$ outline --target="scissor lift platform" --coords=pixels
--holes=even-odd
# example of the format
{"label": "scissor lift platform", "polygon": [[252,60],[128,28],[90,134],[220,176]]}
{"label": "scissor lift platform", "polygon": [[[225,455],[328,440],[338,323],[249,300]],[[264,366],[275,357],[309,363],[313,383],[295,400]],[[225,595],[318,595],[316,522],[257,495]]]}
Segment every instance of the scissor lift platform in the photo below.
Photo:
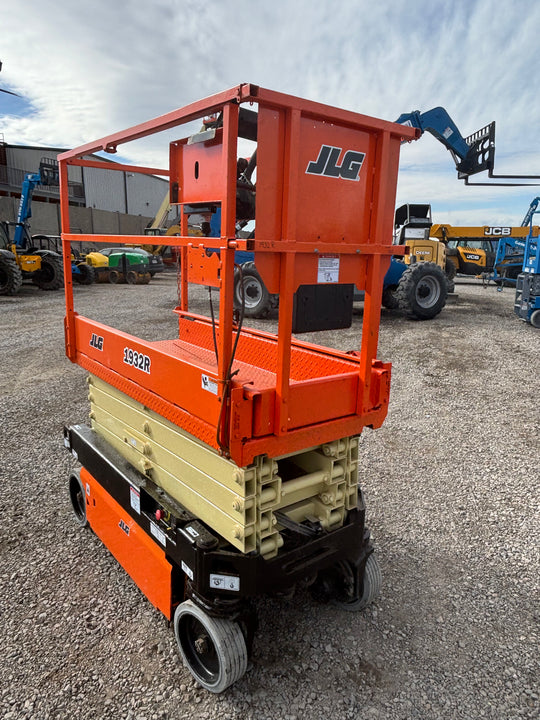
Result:
{"label": "scissor lift platform", "polygon": [[[255,595],[303,583],[347,610],[359,610],[374,598],[381,579],[364,522],[364,506],[358,487],[358,437],[365,426],[379,427],[387,414],[391,366],[376,359],[383,279],[392,256],[402,249],[391,244],[400,142],[417,137],[414,129],[247,85],[243,85],[59,156],[66,293],[66,354],[89,373],[90,426],[65,428],[66,443],[84,467],[70,478],[70,496],[80,524],[89,523],[149,598],[174,624],[180,651],[193,676],[211,692],[221,692],[245,673],[254,625],[248,600]],[[119,145],[195,120],[203,121],[202,131],[170,143],[168,169],[107,164],[106,168],[168,177],[171,203],[179,208],[181,236],[159,238],[160,243],[181,248],[177,337],[150,342],[75,313],[69,257],[71,242],[85,239],[69,230],[68,167],[104,167],[88,155],[100,151],[115,152]],[[298,340],[293,334],[296,291],[306,284],[314,289],[302,296],[308,307],[319,286],[355,285],[365,296],[360,344],[346,353]],[[280,295],[277,335],[245,327],[243,313],[234,313],[235,252],[252,251],[268,292]],[[219,290],[219,316],[204,317],[189,310],[190,282]],[[220,212],[221,232],[219,238],[191,237],[187,228],[192,214],[209,218]],[[92,243],[144,244],[148,237],[91,235]],[[238,160],[240,143],[252,143],[250,160]],[[253,237],[240,238],[237,227],[255,222]]]}

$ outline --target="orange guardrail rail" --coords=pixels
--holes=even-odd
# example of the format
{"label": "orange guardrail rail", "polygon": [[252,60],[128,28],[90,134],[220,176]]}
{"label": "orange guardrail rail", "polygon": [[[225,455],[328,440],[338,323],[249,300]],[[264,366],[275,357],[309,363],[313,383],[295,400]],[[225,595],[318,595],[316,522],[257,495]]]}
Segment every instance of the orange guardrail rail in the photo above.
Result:
{"label": "orange guardrail rail", "polygon": [[[245,84],[141,124],[59,155],[63,249],[66,280],[66,354],[73,361],[245,467],[262,453],[273,457],[359,433],[364,426],[381,426],[388,407],[390,365],[376,359],[383,279],[396,248],[391,245],[400,143],[418,136],[414,129]],[[151,343],[82,316],[75,311],[71,275],[71,243],[85,238],[69,231],[68,167],[104,167],[86,156],[99,151],[115,151],[122,144],[211,116],[218,119],[200,132],[169,144],[169,169],[107,163],[105,168],[169,177],[171,203],[181,209],[181,236],[159,238],[160,244],[181,247],[181,298],[178,308],[178,338]],[[293,297],[301,284],[353,284],[365,294],[361,339],[350,354],[299,341],[293,335]],[[256,265],[270,293],[280,294],[278,334],[246,329],[233,311],[235,251],[254,251]],[[220,288],[219,317],[215,321],[189,312],[189,283]],[[222,212],[220,238],[191,237],[188,233],[188,215],[217,208]],[[243,183],[238,170],[239,138],[256,144],[256,184]],[[93,244],[147,244],[148,236],[90,235]],[[254,238],[237,238],[237,220],[255,220]],[[252,210],[238,209],[241,190]],[[219,248],[219,254],[206,252],[208,248]]]}

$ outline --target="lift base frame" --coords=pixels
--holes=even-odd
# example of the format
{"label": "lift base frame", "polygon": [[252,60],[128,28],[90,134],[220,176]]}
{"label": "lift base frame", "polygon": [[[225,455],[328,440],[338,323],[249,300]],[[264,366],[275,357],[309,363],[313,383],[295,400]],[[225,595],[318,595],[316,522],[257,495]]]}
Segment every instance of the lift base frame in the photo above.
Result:
{"label": "lift base frame", "polygon": [[265,559],[258,553],[245,554],[235,550],[161,489],[137,471],[120,455],[86,425],[64,427],[64,444],[82,465],[81,480],[84,488],[88,523],[154,606],[171,621],[175,604],[192,595],[210,614],[223,615],[238,614],[246,601],[253,597],[286,590],[303,581],[310,582],[320,572],[346,561],[362,569],[372,549],[365,523],[365,507],[360,494],[357,508],[349,511],[344,526],[329,532],[314,527],[312,536],[296,533],[293,525],[289,532],[289,546],[272,559]]}

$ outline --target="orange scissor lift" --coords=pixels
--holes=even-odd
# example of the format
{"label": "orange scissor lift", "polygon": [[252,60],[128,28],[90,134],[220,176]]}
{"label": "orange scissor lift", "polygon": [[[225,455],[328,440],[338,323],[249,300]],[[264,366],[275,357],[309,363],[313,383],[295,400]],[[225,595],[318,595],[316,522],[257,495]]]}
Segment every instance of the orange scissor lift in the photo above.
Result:
{"label": "orange scissor lift", "polygon": [[[416,130],[245,84],[59,156],[66,301],[66,355],[89,373],[90,424],[65,427],[65,443],[83,466],[69,478],[70,496],[77,521],[90,525],[154,605],[173,622],[181,655],[194,677],[211,692],[220,692],[240,678],[246,669],[256,623],[251,597],[304,585],[311,586],[315,595],[349,610],[359,610],[375,597],[381,577],[365,525],[364,505],[358,489],[358,437],[365,426],[378,428],[386,417],[391,366],[376,359],[383,279],[396,247],[391,245],[400,142],[416,138]],[[169,177],[171,203],[180,206],[182,236],[160,237],[160,243],[182,248],[177,338],[151,343],[79,315],[74,311],[69,244],[82,236],[70,233],[67,183],[69,166],[104,167],[87,156],[98,151],[116,152],[118,145],[206,118],[202,131],[171,143],[169,169],[107,164],[107,168]],[[297,289],[354,285],[365,293],[361,340],[358,349],[346,353],[296,340],[293,331],[299,330]],[[268,291],[280,295],[278,335],[247,328],[233,306],[235,251],[252,251]],[[190,282],[219,289],[218,319],[189,312]],[[193,238],[188,235],[189,214],[208,215],[221,211],[221,238]],[[238,164],[239,139],[257,144],[250,161],[256,168],[256,183],[246,180]],[[147,237],[91,235],[91,242],[141,244]],[[237,238],[237,223],[255,220],[253,238]]]}

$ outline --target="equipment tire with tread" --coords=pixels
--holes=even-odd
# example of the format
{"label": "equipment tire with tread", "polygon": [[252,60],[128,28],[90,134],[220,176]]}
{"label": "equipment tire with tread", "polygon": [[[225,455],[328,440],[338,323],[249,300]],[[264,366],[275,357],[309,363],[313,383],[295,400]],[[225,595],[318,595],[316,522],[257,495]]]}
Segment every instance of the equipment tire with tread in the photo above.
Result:
{"label": "equipment tire with tread", "polygon": [[86,263],[82,262],[77,265],[79,272],[73,275],[73,277],[78,284],[85,285],[92,285],[95,281],[95,271],[93,267]]}
{"label": "equipment tire with tread", "polygon": [[17,294],[21,287],[22,283],[22,274],[14,254],[7,250],[0,250],[0,295],[13,295]]}
{"label": "equipment tire with tread", "polygon": [[41,269],[32,274],[32,282],[41,289],[46,291],[57,290],[63,287],[64,283],[63,261],[60,255],[51,251],[45,250],[39,250],[34,253],[41,257]]}
{"label": "equipment tire with tread", "polygon": [[396,285],[392,286],[388,286],[383,289],[382,300],[382,304],[386,309],[391,310],[395,310],[399,308],[399,302],[396,296]]}
{"label": "equipment tire with tread", "polygon": [[420,262],[409,266],[402,275],[396,293],[396,297],[399,302],[399,307],[411,317],[421,320],[431,319],[440,313],[446,303],[448,288],[446,276],[442,269],[437,264],[430,262]]}

